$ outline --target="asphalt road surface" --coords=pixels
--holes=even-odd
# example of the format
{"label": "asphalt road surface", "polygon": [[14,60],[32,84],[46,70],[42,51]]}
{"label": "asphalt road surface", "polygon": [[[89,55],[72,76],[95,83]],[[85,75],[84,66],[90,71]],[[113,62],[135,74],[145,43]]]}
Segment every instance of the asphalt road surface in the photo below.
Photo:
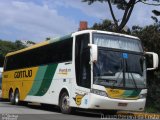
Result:
{"label": "asphalt road surface", "polygon": [[[31,103],[27,105],[11,105],[9,102],[0,100],[0,120],[120,120],[130,120],[136,119],[132,116],[128,115],[123,116],[125,115],[104,115],[99,112],[93,113],[94,112],[79,111],[78,111],[71,115],[62,114],[59,109],[54,106],[48,105],[50,106],[43,106],[43,107],[39,104]],[[147,119],[139,118],[135,118],[138,120],[149,120]]]}
{"label": "asphalt road surface", "polygon": [[[92,113],[84,112],[80,111],[75,113],[76,114],[68,115],[60,113],[59,109],[53,106],[47,106],[43,107],[38,104],[37,105],[33,104],[25,105],[18,105],[20,106],[15,105],[11,105],[9,102],[0,100],[0,120],[101,120],[101,114],[99,113]],[[105,118],[108,120],[108,119],[110,120],[109,118]]]}

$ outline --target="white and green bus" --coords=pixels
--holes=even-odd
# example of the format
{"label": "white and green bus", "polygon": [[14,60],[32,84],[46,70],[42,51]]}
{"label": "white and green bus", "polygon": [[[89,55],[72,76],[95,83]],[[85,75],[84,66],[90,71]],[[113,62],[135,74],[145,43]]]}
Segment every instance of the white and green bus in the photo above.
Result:
{"label": "white and green bus", "polygon": [[[90,110],[122,110],[143,111],[145,106],[146,100],[147,88],[146,75],[147,69],[150,70],[158,68],[158,54],[150,52],[145,53],[139,38],[127,35],[117,33],[93,30],[82,30],[63,37],[49,40],[39,44],[14,52],[7,54],[5,58],[4,69],[2,83],[2,98],[9,99],[12,104],[19,104],[20,101],[32,102],[36,102],[44,104],[50,104],[59,106],[63,114],[64,113],[70,113],[75,108],[80,108]],[[153,68],[146,68],[146,61],[145,54],[149,54],[153,56]]]}

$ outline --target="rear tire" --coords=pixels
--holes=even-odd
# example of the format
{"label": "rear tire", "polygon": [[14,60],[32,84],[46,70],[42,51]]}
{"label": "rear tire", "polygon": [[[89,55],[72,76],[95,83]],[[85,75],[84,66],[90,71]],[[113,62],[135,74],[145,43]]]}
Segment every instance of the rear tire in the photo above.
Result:
{"label": "rear tire", "polygon": [[14,99],[14,95],[13,90],[10,90],[9,95],[9,100],[12,105],[14,105],[15,104]]}
{"label": "rear tire", "polygon": [[59,104],[61,112],[65,114],[70,114],[72,111],[72,109],[69,105],[69,96],[67,92],[63,92],[60,97],[60,103]]}

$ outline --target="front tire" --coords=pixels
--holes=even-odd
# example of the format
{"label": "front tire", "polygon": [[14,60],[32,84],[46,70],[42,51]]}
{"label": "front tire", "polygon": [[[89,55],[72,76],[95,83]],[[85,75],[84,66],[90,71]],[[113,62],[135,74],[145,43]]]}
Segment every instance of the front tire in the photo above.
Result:
{"label": "front tire", "polygon": [[70,114],[72,111],[72,110],[69,104],[69,97],[68,93],[65,92],[61,94],[60,99],[60,104],[59,105],[62,113],[66,114]]}

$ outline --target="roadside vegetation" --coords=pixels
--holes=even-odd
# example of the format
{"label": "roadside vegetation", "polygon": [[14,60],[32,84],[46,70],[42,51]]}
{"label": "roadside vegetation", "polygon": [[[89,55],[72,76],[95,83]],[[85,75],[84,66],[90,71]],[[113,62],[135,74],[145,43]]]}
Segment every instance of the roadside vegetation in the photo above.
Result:
{"label": "roadside vegetation", "polygon": [[18,40],[14,42],[12,42],[8,40],[1,40],[0,38],[0,67],[4,66],[3,65],[5,55],[9,52],[12,52],[26,47],[25,44],[24,46],[22,42]]}

